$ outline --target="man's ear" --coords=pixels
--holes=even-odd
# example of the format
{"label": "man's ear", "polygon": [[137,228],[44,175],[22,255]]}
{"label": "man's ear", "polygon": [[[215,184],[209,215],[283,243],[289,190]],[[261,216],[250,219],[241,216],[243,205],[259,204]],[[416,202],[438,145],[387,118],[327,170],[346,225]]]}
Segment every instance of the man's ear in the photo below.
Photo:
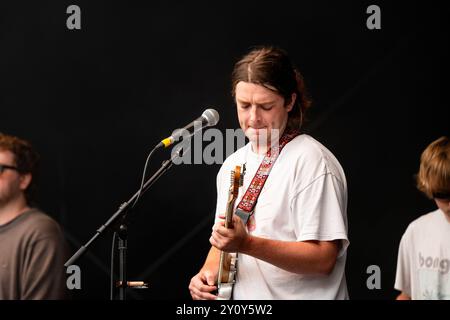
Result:
{"label": "man's ear", "polygon": [[22,190],[26,190],[30,184],[32,179],[32,174],[30,173],[25,173],[27,174],[22,174],[20,177],[20,189]]}
{"label": "man's ear", "polygon": [[287,112],[290,112],[292,109],[296,101],[297,96],[296,93],[292,93],[291,98],[291,100],[289,104],[286,108]]}

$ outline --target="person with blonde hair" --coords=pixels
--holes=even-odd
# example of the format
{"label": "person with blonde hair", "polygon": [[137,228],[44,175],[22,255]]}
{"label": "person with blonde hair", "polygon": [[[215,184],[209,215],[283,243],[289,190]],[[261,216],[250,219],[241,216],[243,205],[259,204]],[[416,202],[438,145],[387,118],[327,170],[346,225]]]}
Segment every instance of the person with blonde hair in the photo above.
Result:
{"label": "person with blonde hair", "polygon": [[417,186],[428,198],[433,199],[438,209],[422,216],[410,223],[401,240],[399,248],[395,289],[402,291],[396,299],[401,300],[419,300],[432,299],[446,300],[450,299],[450,143],[448,137],[441,137],[433,142],[422,152],[419,171],[417,178]]}

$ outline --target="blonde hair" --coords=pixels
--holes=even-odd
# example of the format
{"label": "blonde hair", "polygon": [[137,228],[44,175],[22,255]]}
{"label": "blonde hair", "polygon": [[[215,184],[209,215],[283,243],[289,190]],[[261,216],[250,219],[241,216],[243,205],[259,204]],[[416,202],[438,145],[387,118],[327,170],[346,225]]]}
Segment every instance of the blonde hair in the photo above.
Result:
{"label": "blonde hair", "polygon": [[429,198],[433,198],[433,195],[438,193],[445,194],[450,194],[450,145],[448,137],[443,136],[431,143],[422,153],[419,171],[417,175],[417,188],[426,194]]}

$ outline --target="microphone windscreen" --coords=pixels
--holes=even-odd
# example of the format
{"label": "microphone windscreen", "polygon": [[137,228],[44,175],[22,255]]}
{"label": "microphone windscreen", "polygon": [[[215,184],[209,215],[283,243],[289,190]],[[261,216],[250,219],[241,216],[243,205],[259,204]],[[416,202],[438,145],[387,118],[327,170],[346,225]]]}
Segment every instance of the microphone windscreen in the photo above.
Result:
{"label": "microphone windscreen", "polygon": [[202,117],[204,117],[207,121],[208,126],[213,126],[217,124],[219,120],[220,119],[219,114],[215,109],[208,109],[203,112]]}

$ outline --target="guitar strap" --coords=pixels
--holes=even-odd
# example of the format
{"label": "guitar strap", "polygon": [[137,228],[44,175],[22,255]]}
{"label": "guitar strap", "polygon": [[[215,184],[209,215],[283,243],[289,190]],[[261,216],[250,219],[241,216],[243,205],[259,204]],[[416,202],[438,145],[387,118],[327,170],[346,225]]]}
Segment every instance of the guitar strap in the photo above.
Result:
{"label": "guitar strap", "polygon": [[301,133],[297,131],[290,131],[283,134],[279,141],[279,144],[272,147],[268,150],[257,171],[243,197],[237,207],[235,214],[241,218],[246,226],[250,217],[253,213],[257,200],[274,164],[285,145]]}

